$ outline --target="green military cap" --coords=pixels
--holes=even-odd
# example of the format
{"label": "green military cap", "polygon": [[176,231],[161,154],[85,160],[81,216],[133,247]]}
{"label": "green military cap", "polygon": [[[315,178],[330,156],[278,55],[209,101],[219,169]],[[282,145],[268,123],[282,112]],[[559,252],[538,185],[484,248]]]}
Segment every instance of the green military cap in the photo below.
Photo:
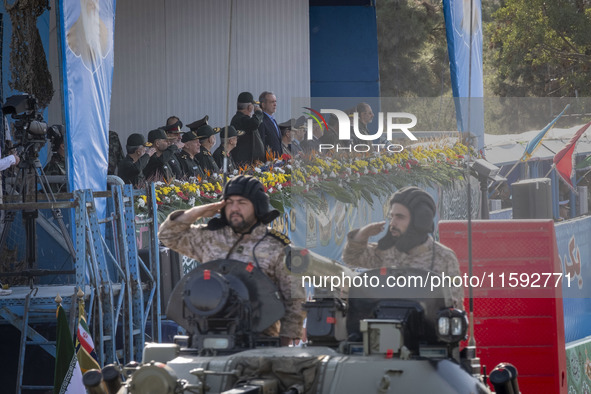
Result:
{"label": "green military cap", "polygon": [[181,142],[185,143],[199,138],[197,132],[198,131],[192,130],[191,131],[184,133],[181,139]]}
{"label": "green military cap", "polygon": [[159,139],[165,139],[165,141],[168,137],[165,131],[159,128],[158,129],[152,130],[148,133],[148,141],[151,143]]}
{"label": "green military cap", "polygon": [[215,129],[210,126],[206,124],[200,127],[196,130],[197,136],[197,138],[202,139],[209,138],[209,137],[218,133],[222,130],[221,129],[216,127]]}
{"label": "green military cap", "polygon": [[197,130],[202,126],[207,125],[208,123],[209,116],[207,115],[206,115],[201,119],[197,120],[189,124],[187,124],[187,127],[191,130]]}
{"label": "green military cap", "polygon": [[146,142],[144,136],[138,133],[133,133],[128,137],[126,145],[129,146],[139,146],[143,145],[148,147],[153,145],[149,142]]}
{"label": "green military cap", "polygon": [[[230,125],[226,127],[228,128],[227,132],[227,136],[228,138],[235,137],[239,137],[245,134],[245,132],[241,130],[236,130],[234,126]],[[225,128],[221,128],[220,131],[220,135],[222,139],[225,137]]]}
{"label": "green military cap", "polygon": [[179,120],[178,121],[172,124],[161,127],[164,130],[168,133],[170,133],[177,134],[182,132],[181,129],[183,127],[183,123]]}

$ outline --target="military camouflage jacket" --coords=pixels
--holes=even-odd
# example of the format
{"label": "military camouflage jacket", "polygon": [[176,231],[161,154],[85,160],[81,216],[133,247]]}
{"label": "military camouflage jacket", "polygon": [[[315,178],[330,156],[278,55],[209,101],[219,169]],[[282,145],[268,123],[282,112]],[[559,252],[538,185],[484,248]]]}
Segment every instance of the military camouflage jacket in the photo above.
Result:
{"label": "military camouflage jacket", "polygon": [[[359,229],[355,229],[348,234],[346,244],[343,253],[343,261],[348,265],[352,267],[377,268],[385,267],[408,268],[415,268],[434,271],[451,277],[460,275],[459,264],[455,253],[449,248],[434,240],[430,237],[422,244],[417,246],[406,253],[400,251],[394,246],[388,249],[383,250],[377,249],[377,243],[358,242],[353,240]],[[463,309],[463,287],[453,287],[452,290],[454,300],[454,306]]]}
{"label": "military camouflage jacket", "polygon": [[206,225],[190,225],[174,221],[184,211],[176,211],[171,213],[164,223],[160,226],[159,237],[163,244],[184,255],[195,259],[201,262],[227,258],[252,263],[257,267],[257,261],[260,268],[276,285],[283,296],[286,312],[279,325],[278,322],[265,331],[268,335],[275,336],[279,335],[291,338],[299,338],[301,334],[303,321],[303,314],[301,305],[303,301],[303,290],[296,287],[296,283],[292,281],[292,277],[286,267],[284,260],[285,256],[284,247],[289,244],[289,240],[283,234],[259,224],[248,234],[237,234],[228,226],[215,230],[208,229]]}

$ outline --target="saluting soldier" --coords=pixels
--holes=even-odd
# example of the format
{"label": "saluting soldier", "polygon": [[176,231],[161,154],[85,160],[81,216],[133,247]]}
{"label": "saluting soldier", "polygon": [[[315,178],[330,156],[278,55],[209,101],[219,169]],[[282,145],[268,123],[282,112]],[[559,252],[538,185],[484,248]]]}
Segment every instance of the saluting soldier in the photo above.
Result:
{"label": "saluting soldier", "polygon": [[204,125],[199,127],[196,132],[201,144],[201,151],[195,157],[204,172],[217,173],[220,171],[211,153],[212,148],[216,142],[216,135],[221,131],[220,127],[215,129],[208,125]]}
{"label": "saluting soldier", "polygon": [[148,132],[148,140],[154,147],[156,151],[151,157],[147,165],[144,170],[144,175],[146,180],[150,181],[163,179],[169,181],[175,178],[182,178],[182,171],[178,159],[170,145],[165,131],[161,129],[156,129]]}
{"label": "saluting soldier", "polygon": [[203,179],[205,175],[197,160],[195,160],[195,155],[198,154],[201,148],[201,144],[196,131],[192,130],[183,134],[181,140],[184,145],[179,156],[179,160],[183,174],[186,178],[195,177],[200,177]]}
{"label": "saluting soldier", "polygon": [[[279,212],[269,206],[269,197],[264,191],[263,184],[254,177],[240,175],[231,179],[224,187],[222,201],[194,207],[188,210],[172,212],[160,227],[158,237],[163,244],[184,255],[203,262],[224,258],[237,260],[257,267],[272,280],[277,287],[285,306],[286,313],[281,319],[266,330],[264,334],[281,337],[281,345],[287,345],[293,340],[301,337],[304,312],[301,305],[304,298],[302,287],[296,285],[285,264],[285,248],[290,242],[286,236],[268,227],[269,223],[279,216]],[[207,224],[194,225],[199,218],[211,218]]]}
{"label": "saluting soldier", "polygon": [[145,180],[143,171],[147,165],[151,157],[156,151],[149,142],[146,142],[144,136],[138,133],[133,133],[127,138],[126,146],[127,156],[119,162],[117,169],[117,175],[127,184],[133,184],[135,187],[143,184]]}
{"label": "saluting soldier", "polygon": [[[230,174],[239,169],[238,168],[230,152],[237,146],[238,138],[239,137],[245,134],[243,130],[236,130],[234,126],[230,125],[231,126],[227,126],[227,144],[225,144],[225,131],[223,128],[220,135],[221,137],[221,145],[217,148],[213,154],[213,157],[218,167],[223,170],[223,164],[224,158],[227,158],[227,173]],[[227,150],[225,149],[225,145],[227,146]]]}

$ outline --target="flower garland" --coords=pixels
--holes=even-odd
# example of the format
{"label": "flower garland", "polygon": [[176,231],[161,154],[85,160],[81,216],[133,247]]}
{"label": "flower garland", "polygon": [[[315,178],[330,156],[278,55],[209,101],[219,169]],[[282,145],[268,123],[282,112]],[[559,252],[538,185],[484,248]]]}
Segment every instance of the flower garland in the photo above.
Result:
{"label": "flower garland", "polygon": [[[459,142],[450,146],[439,141],[408,147],[403,151],[395,154],[367,154],[351,153],[341,154],[337,157],[312,155],[304,158],[293,159],[287,155],[263,165],[252,166],[235,171],[229,178],[239,174],[253,175],[262,182],[273,206],[281,211],[294,205],[294,200],[318,206],[321,192],[326,193],[343,202],[357,204],[362,198],[372,204],[374,196],[388,196],[395,189],[408,185],[446,185],[462,179],[464,174],[464,158],[469,148]],[[206,179],[197,179],[193,181],[185,181],[175,180],[170,183],[156,182],[155,187],[159,221],[164,219],[172,210],[183,209],[220,200],[223,188],[223,178],[221,174],[214,173]],[[146,211],[146,195],[139,195],[135,202],[136,212],[141,213]]]}

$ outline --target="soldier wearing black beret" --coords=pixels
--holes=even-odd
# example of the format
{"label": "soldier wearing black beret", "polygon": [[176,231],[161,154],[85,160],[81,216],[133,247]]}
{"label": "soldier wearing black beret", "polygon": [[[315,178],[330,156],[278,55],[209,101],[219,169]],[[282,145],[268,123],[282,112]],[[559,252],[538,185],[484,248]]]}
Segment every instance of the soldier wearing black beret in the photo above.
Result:
{"label": "soldier wearing black beret", "polygon": [[177,157],[175,154],[174,149],[169,142],[166,133],[163,129],[159,128],[151,131],[148,134],[148,140],[154,147],[156,151],[151,157],[147,165],[144,170],[144,176],[148,181],[161,180],[169,181],[175,178],[181,178],[183,174]]}
{"label": "soldier wearing black beret", "polygon": [[201,144],[196,131],[192,130],[183,134],[182,139],[183,147],[179,156],[179,160],[184,177],[188,178],[193,177],[200,177],[203,179],[205,175],[203,171],[195,157],[199,152],[201,148]]}
{"label": "soldier wearing black beret", "polygon": [[226,137],[224,128],[223,127],[220,134],[221,138],[221,143],[218,147],[213,154],[213,158],[220,169],[223,170],[223,164],[224,158],[227,158],[227,173],[230,174],[239,169],[232,157],[231,152],[236,146],[238,141],[238,137],[244,135],[244,132],[240,130],[236,130],[232,125],[227,126],[227,139],[223,138]]}
{"label": "soldier wearing black beret", "polygon": [[207,124],[200,127],[196,130],[197,137],[200,141],[201,145],[201,150],[195,157],[195,159],[206,173],[221,172],[211,153],[212,148],[216,142],[216,135],[222,130],[219,128],[213,128]]}
{"label": "soldier wearing black beret", "polygon": [[131,184],[135,186],[141,186],[145,181],[144,173],[143,172],[155,150],[150,142],[146,142],[144,136],[137,133],[133,133],[127,138],[126,148],[127,154],[125,158],[119,162],[117,169],[117,175],[127,184]]}

